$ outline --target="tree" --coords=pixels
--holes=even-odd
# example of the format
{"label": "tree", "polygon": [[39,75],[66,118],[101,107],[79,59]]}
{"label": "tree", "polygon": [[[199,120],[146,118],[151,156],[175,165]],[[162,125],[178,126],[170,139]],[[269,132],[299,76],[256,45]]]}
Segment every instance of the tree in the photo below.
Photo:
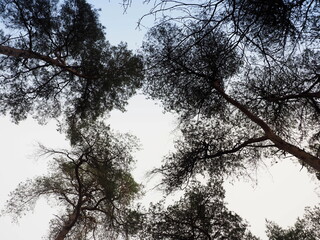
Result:
{"label": "tree", "polygon": [[4,212],[13,215],[16,219],[20,217],[27,211],[32,210],[40,197],[47,197],[49,202],[55,204],[61,208],[61,214],[51,221],[49,239],[61,240],[66,239],[116,239],[120,234],[127,236],[136,232],[135,222],[139,222],[140,213],[132,207],[132,201],[137,197],[140,190],[140,185],[136,183],[130,173],[133,161],[131,153],[136,146],[131,136],[115,136],[107,126],[96,123],[82,131],[80,140],[74,145],[71,151],[42,148],[43,154],[53,157],[51,171],[47,176],[41,176],[20,184],[11,194],[11,198],[7,203]]}
{"label": "tree", "polygon": [[235,239],[239,240],[242,239],[253,240],[257,239],[248,231],[246,223],[236,214],[230,211],[225,207],[224,198],[224,191],[220,182],[216,181],[215,184],[210,184],[207,186],[201,186],[201,184],[193,182],[187,189],[184,195],[180,200],[169,206],[165,207],[165,201],[151,206],[145,220],[144,230],[140,239],[191,240],[205,240],[214,239],[218,240],[226,239],[230,240]]}
{"label": "tree", "polygon": [[74,124],[79,120],[94,120],[114,108],[123,110],[128,98],[134,94],[136,89],[140,87],[143,76],[141,57],[128,50],[126,44],[121,43],[117,46],[111,46],[105,38],[104,27],[99,23],[97,11],[84,0],[66,0],[61,2],[57,0],[5,0],[0,2],[0,19],[3,24],[0,33],[0,110],[3,114],[10,113],[11,117],[16,121],[26,118],[29,113],[41,121],[58,116],[63,112],[70,125]]}
{"label": "tree", "polygon": [[319,206],[315,206],[313,209],[309,208],[306,209],[306,212],[302,219],[298,218],[294,226],[287,229],[283,229],[276,224],[272,222],[267,222],[267,234],[270,240],[315,240],[320,238],[319,226],[320,222],[320,210]]}
{"label": "tree", "polygon": [[200,1],[196,2],[161,0],[155,2],[154,7],[149,14],[164,16],[149,32],[143,47],[145,55],[146,73],[145,92],[155,99],[160,99],[166,110],[180,113],[183,139],[177,141],[176,152],[168,156],[165,164],[160,170],[166,177],[165,182],[177,186],[198,173],[227,174],[259,164],[261,157],[280,157],[288,154],[295,157],[312,171],[320,172],[320,125],[320,95],[319,50],[318,46],[319,34],[319,1],[313,0],[291,1],[238,0]]}

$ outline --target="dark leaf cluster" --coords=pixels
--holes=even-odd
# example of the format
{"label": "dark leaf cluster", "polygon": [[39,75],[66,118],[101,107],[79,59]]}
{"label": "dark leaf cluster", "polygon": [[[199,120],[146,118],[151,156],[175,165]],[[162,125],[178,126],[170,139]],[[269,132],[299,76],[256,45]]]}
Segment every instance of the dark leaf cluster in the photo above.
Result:
{"label": "dark leaf cluster", "polygon": [[254,129],[248,132],[243,132],[244,126],[236,126],[232,124],[226,125],[222,121],[210,119],[193,121],[183,124],[182,131],[182,137],[175,142],[175,151],[164,158],[164,163],[159,169],[155,169],[152,173],[160,173],[163,177],[163,183],[167,191],[171,191],[179,188],[198,175],[209,178],[222,177],[227,175],[232,176],[247,175],[260,164],[259,161],[263,157],[274,155],[276,151],[272,151],[272,144],[264,137],[257,136]]}
{"label": "dark leaf cluster", "polygon": [[319,223],[320,225],[320,210],[319,206],[316,206],[312,208],[307,207],[305,213],[302,218],[298,218],[296,222],[292,227],[285,229],[282,228],[273,222],[267,221],[267,234],[270,240],[316,240],[320,238]]}
{"label": "dark leaf cluster", "polygon": [[54,0],[23,0],[9,1],[5,0],[0,3],[0,20],[4,25],[6,30],[1,33],[0,52],[0,81],[1,87],[0,93],[1,113],[9,113],[15,121],[26,118],[29,113],[42,121],[48,118],[56,117],[64,112],[68,117],[73,116],[80,118],[93,120],[114,108],[122,110],[128,99],[140,85],[142,77],[142,64],[141,57],[132,53],[125,44],[121,43],[117,46],[111,46],[105,38],[104,27],[99,23],[97,11],[84,0],[74,0],[61,2]]}
{"label": "dark leaf cluster", "polygon": [[238,54],[233,49],[224,34],[210,25],[198,25],[193,23],[183,28],[177,26],[169,23],[164,24],[151,30],[148,35],[148,41],[145,42],[143,47],[145,52],[145,62],[147,70],[145,91],[153,97],[161,100],[167,110],[174,110],[182,114],[184,119],[199,114],[209,116],[217,114],[222,114],[225,107],[225,102],[216,92],[214,85],[224,88],[226,84],[227,79],[232,76],[238,71],[241,61]]}
{"label": "dark leaf cluster", "polygon": [[144,231],[141,235],[143,239],[188,240],[207,240],[211,239],[220,240],[224,239],[233,240],[258,240],[247,230],[247,225],[242,218],[225,207],[224,198],[224,191],[221,186],[221,182],[218,181],[207,186],[202,186],[197,182],[193,182],[187,189],[184,195],[177,201],[166,207],[164,202],[152,205],[146,217],[146,223]]}

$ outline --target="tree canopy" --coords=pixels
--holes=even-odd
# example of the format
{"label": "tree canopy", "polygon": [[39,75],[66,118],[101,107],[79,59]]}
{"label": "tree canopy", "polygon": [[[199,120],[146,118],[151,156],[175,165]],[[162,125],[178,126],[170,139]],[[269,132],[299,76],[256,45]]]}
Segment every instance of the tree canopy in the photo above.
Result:
{"label": "tree canopy", "polygon": [[111,46],[105,38],[104,27],[99,23],[97,11],[84,0],[70,0],[66,1],[50,0],[41,0],[37,1],[27,0],[5,0],[0,2],[0,20],[3,24],[0,33],[0,111],[4,114],[9,113],[14,120],[18,121],[25,118],[30,114],[41,121],[58,116],[62,113],[71,124],[80,119],[88,119],[93,120],[114,108],[123,110],[128,98],[134,94],[136,89],[141,85],[142,76],[142,66],[141,57],[127,49],[126,44],[122,43],[117,46]]}
{"label": "tree canopy", "polygon": [[144,230],[140,235],[142,239],[187,240],[203,240],[214,239],[218,240],[222,239],[235,240],[241,239],[246,240],[258,240],[249,231],[245,222],[236,214],[230,211],[225,207],[224,198],[224,191],[221,182],[217,181],[206,186],[201,186],[200,182],[194,182],[189,185],[183,197],[175,203],[165,207],[165,202],[161,202],[151,206],[145,217]]}
{"label": "tree canopy", "polygon": [[179,185],[198,173],[220,174],[233,172],[257,165],[262,157],[280,157],[287,154],[296,158],[311,171],[320,172],[319,143],[320,92],[319,51],[319,1],[310,0],[296,1],[225,0],[221,1],[196,1],[198,2],[161,0],[156,2],[150,14],[159,16],[157,25],[150,30],[143,47],[145,55],[146,75],[144,90],[155,99],[160,99],[166,110],[180,113],[183,138],[177,141],[177,151],[169,156],[161,170],[167,178],[166,183]]}
{"label": "tree canopy", "polygon": [[13,217],[18,218],[26,212],[33,209],[38,199],[45,196],[50,203],[57,205],[61,210],[58,216],[51,220],[49,238],[57,240],[68,239],[117,239],[118,235],[127,236],[135,233],[136,227],[134,223],[138,222],[140,214],[132,206],[132,202],[138,195],[140,191],[140,185],[136,183],[130,173],[134,161],[131,154],[136,147],[135,139],[128,135],[124,136],[115,136],[107,126],[97,123],[83,130],[80,140],[70,151],[49,149],[42,147],[43,154],[52,157],[50,174],[23,182],[11,194],[11,198],[7,203],[3,213],[12,214]]}
{"label": "tree canopy", "polygon": [[[312,172],[320,173],[320,75],[319,60],[320,0],[201,0],[197,1],[171,0],[145,0],[154,4],[150,13],[159,16],[157,24],[148,32],[142,55],[133,54],[124,43],[112,47],[105,38],[104,28],[98,20],[98,11],[84,0],[2,0],[0,6],[0,110],[2,114],[10,114],[16,123],[31,114],[41,122],[62,115],[68,124],[66,132],[71,144],[71,150],[56,150],[42,147],[44,154],[53,158],[50,174],[21,183],[12,194],[5,211],[18,217],[32,209],[39,198],[44,196],[62,209],[61,214],[51,221],[49,238],[57,240],[68,239],[115,239],[132,235],[142,239],[232,239],[255,240],[242,218],[225,207],[222,183],[226,175],[242,174],[251,167],[256,167],[262,158],[279,158],[288,154],[296,158]],[[168,193],[187,185],[186,191],[181,199],[168,206],[162,202],[152,205],[148,212],[142,213],[132,207],[132,201],[139,195],[140,185],[136,183],[130,172],[133,161],[132,153],[136,140],[129,136],[114,135],[108,127],[98,121],[99,117],[115,108],[123,110],[127,100],[143,85],[145,93],[155,99],[161,100],[165,109],[179,114],[182,137],[176,141],[176,149],[166,157],[163,166],[153,171],[162,173],[165,189]],[[267,226],[270,239],[317,239],[318,233],[312,225],[319,220],[309,214],[292,228],[285,230],[270,221]],[[193,182],[199,174],[208,182],[206,186]],[[132,0],[124,0],[123,5],[126,9]]]}
{"label": "tree canopy", "polygon": [[305,214],[302,218],[298,218],[294,226],[287,229],[282,228],[273,222],[267,222],[267,234],[270,240],[315,240],[320,238],[319,226],[320,222],[320,209],[318,205],[313,208],[306,208]]}

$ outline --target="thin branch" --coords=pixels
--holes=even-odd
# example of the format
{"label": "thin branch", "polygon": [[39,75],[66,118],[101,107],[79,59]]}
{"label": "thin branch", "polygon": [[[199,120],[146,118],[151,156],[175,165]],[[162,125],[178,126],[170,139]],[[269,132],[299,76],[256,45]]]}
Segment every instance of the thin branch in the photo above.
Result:
{"label": "thin branch", "polygon": [[234,153],[248,146],[253,146],[249,144],[261,142],[268,140],[269,139],[265,136],[261,136],[263,137],[253,138],[249,139],[231,149],[222,151],[218,151],[217,153],[210,155],[206,155],[205,158],[213,158],[220,157],[224,155]]}

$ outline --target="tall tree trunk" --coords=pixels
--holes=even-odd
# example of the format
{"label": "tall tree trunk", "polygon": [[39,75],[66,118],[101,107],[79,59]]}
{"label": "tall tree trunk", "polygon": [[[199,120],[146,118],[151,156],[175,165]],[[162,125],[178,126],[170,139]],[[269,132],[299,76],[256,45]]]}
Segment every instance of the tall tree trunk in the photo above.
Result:
{"label": "tall tree trunk", "polygon": [[221,95],[226,101],[230,103],[237,108],[242,112],[252,121],[262,128],[265,133],[265,135],[268,139],[274,143],[277,148],[291,154],[299,159],[304,163],[319,172],[320,172],[320,159],[305,151],[296,146],[289,143],[277,135],[270,127],[267,123],[249,110],[248,108],[229,96],[224,91],[221,87],[216,84],[215,88]]}

